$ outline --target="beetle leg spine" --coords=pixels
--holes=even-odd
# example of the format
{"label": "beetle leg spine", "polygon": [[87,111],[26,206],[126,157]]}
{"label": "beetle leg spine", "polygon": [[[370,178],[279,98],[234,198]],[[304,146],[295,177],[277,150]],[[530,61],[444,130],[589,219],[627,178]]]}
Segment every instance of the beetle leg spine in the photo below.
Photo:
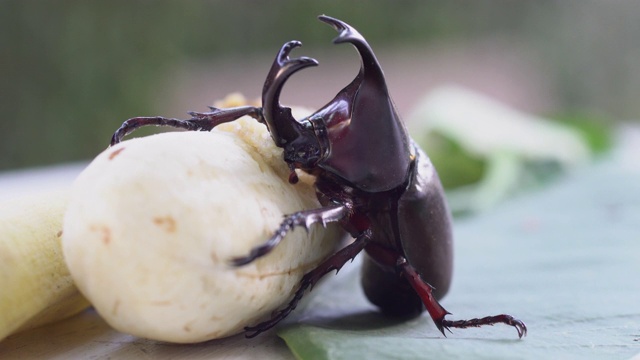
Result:
{"label": "beetle leg spine", "polygon": [[442,307],[433,295],[433,286],[424,281],[413,267],[402,256],[402,261],[399,257],[397,264],[398,268],[402,274],[412,286],[422,300],[429,314],[433,320],[436,326],[445,337],[446,337],[445,329],[449,330],[447,326],[443,323],[445,316],[451,314],[443,307]]}
{"label": "beetle leg spine", "polygon": [[234,258],[230,261],[232,266],[240,266],[248,264],[272,251],[284,238],[289,231],[293,230],[296,226],[300,226],[309,231],[310,226],[316,223],[321,223],[324,227],[326,223],[339,221],[346,217],[349,213],[347,207],[342,204],[336,204],[331,206],[310,210],[297,212],[285,217],[280,226],[271,237],[264,243],[250,250],[248,255]]}

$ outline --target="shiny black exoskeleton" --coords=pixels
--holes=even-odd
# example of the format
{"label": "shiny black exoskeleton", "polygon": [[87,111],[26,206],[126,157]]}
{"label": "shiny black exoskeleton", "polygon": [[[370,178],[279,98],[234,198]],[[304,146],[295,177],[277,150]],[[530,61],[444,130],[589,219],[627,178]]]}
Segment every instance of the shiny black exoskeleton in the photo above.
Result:
{"label": "shiny black exoskeleton", "polygon": [[412,141],[398,116],[388,92],[383,72],[368,43],[354,28],[339,20],[321,15],[320,20],[334,27],[340,33],[333,43],[351,43],[361,55],[361,69],[353,81],[342,90],[325,106],[307,118],[299,120],[294,119],[289,108],[281,106],[279,99],[283,85],[292,74],[304,68],[318,65],[316,60],[304,57],[289,58],[290,51],[302,44],[296,41],[287,42],[279,51],[264,84],[261,108],[248,106],[225,109],[212,108],[206,113],[191,112],[192,119],[182,120],[159,117],[140,117],[127,120],[113,136],[112,145],[137,128],[148,125],[170,126],[195,131],[208,131],[218,125],[247,115],[266,125],[276,145],[284,149],[284,160],[291,169],[290,183],[296,183],[295,168],[316,176],[315,188],[322,208],[304,211],[287,216],[271,238],[245,256],[231,260],[235,266],[241,266],[265,255],[281,241],[285,234],[296,226],[308,227],[315,223],[337,222],[355,238],[353,242],[325,260],[316,268],[305,275],[292,300],[269,320],[246,329],[249,338],[272,327],[287,316],[296,306],[305,291],[326,274],[341,267],[364,249],[366,253],[362,278],[362,284],[367,297],[385,313],[404,316],[418,315],[426,308],[441,333],[452,327],[464,328],[503,323],[516,327],[520,338],[527,333],[525,323],[506,314],[468,320],[451,321],[444,318],[449,313],[436,301],[445,295],[451,283],[453,261],[451,219],[439,178],[427,155]]}

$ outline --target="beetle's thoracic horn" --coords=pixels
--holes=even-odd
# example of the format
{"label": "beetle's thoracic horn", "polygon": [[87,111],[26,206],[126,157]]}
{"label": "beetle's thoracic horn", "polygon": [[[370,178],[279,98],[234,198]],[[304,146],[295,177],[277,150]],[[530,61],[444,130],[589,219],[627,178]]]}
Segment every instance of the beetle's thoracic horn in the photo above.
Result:
{"label": "beetle's thoracic horn", "polygon": [[375,55],[369,44],[361,34],[354,28],[348,24],[342,21],[322,14],[318,19],[332,26],[340,34],[332,40],[334,44],[338,44],[347,42],[352,44],[358,51],[361,57],[362,63],[362,67],[361,71],[367,71],[367,77],[378,80],[383,86],[386,92],[386,86],[383,73]]}
{"label": "beetle's thoracic horn", "polygon": [[[318,18],[332,27],[340,33],[332,42],[337,43],[351,43],[359,53],[361,58],[361,68],[354,80],[336,95],[337,96],[314,115],[326,119],[327,130],[329,134],[330,154],[323,159],[319,166],[339,176],[366,191],[383,191],[392,189],[406,181],[411,159],[407,154],[411,154],[410,140],[390,98],[382,69],[369,44],[357,30],[340,20],[323,15]],[[361,146],[364,144],[376,144],[376,146]]]}

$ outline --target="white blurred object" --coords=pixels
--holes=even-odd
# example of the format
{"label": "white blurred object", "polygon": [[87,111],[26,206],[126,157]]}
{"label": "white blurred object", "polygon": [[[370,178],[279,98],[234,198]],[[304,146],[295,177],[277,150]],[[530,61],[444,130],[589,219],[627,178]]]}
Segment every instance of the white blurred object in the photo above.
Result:
{"label": "white blurred object", "polygon": [[456,86],[443,86],[427,94],[420,102],[408,119],[410,131],[416,139],[424,139],[428,133],[438,133],[458,144],[471,155],[483,159],[486,163],[486,171],[482,179],[477,183],[450,193],[449,200],[453,211],[476,212],[485,210],[495,205],[525,185],[528,164],[557,164],[560,169],[568,169],[587,162],[591,154],[586,140],[576,131],[566,126],[547,119],[520,112],[481,94]]}
{"label": "white blurred object", "polygon": [[578,133],[563,125],[543,118],[520,112],[481,94],[456,86],[444,86],[431,92],[423,98],[408,120],[413,133],[424,133],[435,130],[446,136],[454,139],[469,152],[484,157],[489,157],[498,152],[509,151],[528,159],[541,160],[556,160],[566,165],[584,163],[589,157],[590,152],[587,143]]}
{"label": "white blurred object", "polygon": [[640,172],[640,128],[636,123],[628,122],[630,123],[623,124],[616,130],[616,146],[614,149],[614,158],[618,159],[622,167],[626,170],[633,172]]}

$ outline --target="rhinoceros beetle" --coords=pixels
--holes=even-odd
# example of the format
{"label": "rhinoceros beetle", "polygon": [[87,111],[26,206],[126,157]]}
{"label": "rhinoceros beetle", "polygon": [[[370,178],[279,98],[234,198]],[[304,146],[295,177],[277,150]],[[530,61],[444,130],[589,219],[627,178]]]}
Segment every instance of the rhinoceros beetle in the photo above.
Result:
{"label": "rhinoceros beetle", "polygon": [[118,143],[125,136],[141,126],[167,126],[196,131],[209,131],[219,124],[229,122],[247,115],[266,125],[275,144],[284,149],[284,160],[291,170],[290,183],[297,183],[296,168],[315,176],[315,189],[322,208],[297,212],[286,217],[270,239],[244,256],[230,260],[234,266],[241,266],[267,254],[296,226],[308,227],[317,223],[338,222],[355,240],[331,256],[305,275],[290,302],[266,321],[245,329],[248,337],[252,337],[274,326],[295,309],[303,294],[329,272],[339,269],[363,250],[365,251],[361,282],[368,299],[384,313],[400,316],[416,316],[426,309],[440,331],[445,335],[444,329],[475,327],[502,323],[515,327],[520,338],[528,331],[523,322],[505,314],[474,319],[453,321],[444,318],[449,314],[438,302],[447,292],[451,282],[453,262],[451,219],[440,180],[429,158],[409,137],[389,95],[383,72],[370,46],[359,32],[345,22],[326,16],[319,16],[320,20],[330,25],[339,32],[333,43],[351,43],[361,56],[361,68],[354,80],[337,94],[329,103],[307,118],[297,120],[292,116],[291,109],[280,104],[279,99],[284,84],[291,75],[304,68],[318,65],[317,60],[307,57],[289,58],[290,51],[302,44],[297,41],[286,42],[279,51],[265,81],[262,94],[262,107],[245,106],[225,109],[211,107],[209,113],[190,112],[191,118],[187,120],[159,117],[138,117],[127,120],[113,135],[111,145]]}

